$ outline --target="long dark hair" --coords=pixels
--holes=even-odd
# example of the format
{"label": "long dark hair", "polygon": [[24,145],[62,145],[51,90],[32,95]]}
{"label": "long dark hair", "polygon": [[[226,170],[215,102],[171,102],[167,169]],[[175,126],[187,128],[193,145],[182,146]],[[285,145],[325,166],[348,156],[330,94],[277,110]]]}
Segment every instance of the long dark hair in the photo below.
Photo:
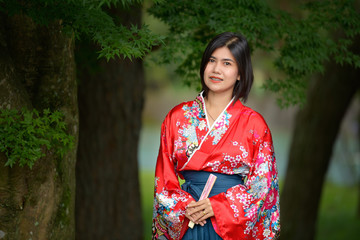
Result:
{"label": "long dark hair", "polygon": [[202,87],[204,92],[203,96],[207,96],[208,90],[209,90],[204,81],[204,72],[207,65],[213,52],[217,49],[226,46],[230,51],[234,57],[236,61],[240,77],[240,81],[236,81],[233,91],[232,96],[236,99],[241,99],[245,102],[251,89],[254,77],[253,72],[251,60],[250,51],[248,43],[245,37],[240,34],[236,34],[231,32],[225,32],[214,37],[207,46],[203,54],[200,69],[200,74]]}

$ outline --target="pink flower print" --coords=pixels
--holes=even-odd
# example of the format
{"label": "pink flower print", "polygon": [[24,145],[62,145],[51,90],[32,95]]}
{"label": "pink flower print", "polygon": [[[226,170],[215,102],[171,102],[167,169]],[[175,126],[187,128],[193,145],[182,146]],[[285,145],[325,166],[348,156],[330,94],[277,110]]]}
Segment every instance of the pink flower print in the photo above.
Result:
{"label": "pink flower print", "polygon": [[230,155],[225,155],[224,160],[225,161],[230,161],[231,157]]}
{"label": "pink flower print", "polygon": [[279,216],[278,211],[277,211],[273,212],[273,213],[271,217],[271,221],[273,222],[277,222],[279,218]]}
{"label": "pink flower print", "polygon": [[266,160],[264,159],[265,157],[264,153],[259,153],[257,157],[257,162],[263,162]]}
{"label": "pink flower print", "polygon": [[252,221],[256,220],[256,214],[257,206],[254,204],[253,204],[249,207],[251,208],[246,209],[245,212],[246,212],[245,216],[249,218]]}
{"label": "pink flower print", "polygon": [[240,146],[240,148],[239,148],[242,152],[246,151],[244,147],[245,146]]}
{"label": "pink flower print", "polygon": [[226,193],[226,197],[229,198],[233,198],[232,193],[233,192],[229,191]]}
{"label": "pink flower print", "polygon": [[191,107],[189,111],[187,113],[188,117],[191,118],[197,118],[199,114],[199,108],[197,106],[193,107],[195,106]]}
{"label": "pink flower print", "polygon": [[275,189],[271,189],[268,194],[268,196],[265,202],[264,203],[264,207],[267,209],[271,209],[275,204],[276,206],[277,198],[275,195]]}
{"label": "pink flower print", "polygon": [[175,143],[175,149],[181,148],[183,145],[182,140],[181,142],[181,137],[179,137],[177,141],[176,139],[174,145]]}
{"label": "pink flower print", "polygon": [[229,171],[228,167],[227,166],[223,166],[221,169],[222,172],[224,173],[228,173]]}
{"label": "pink flower print", "polygon": [[238,142],[236,141],[234,141],[232,142],[233,146],[237,146],[238,144]]}
{"label": "pink flower print", "polygon": [[216,129],[223,128],[225,124],[224,125],[224,121],[218,121],[217,123],[216,121],[215,128]]}
{"label": "pink flower print", "polygon": [[177,127],[180,126],[180,121],[177,121],[176,124]]}
{"label": "pink flower print", "polygon": [[246,224],[247,227],[244,232],[245,234],[249,234],[251,229],[253,229],[253,228],[255,224],[251,221],[247,221]]}
{"label": "pink flower print", "polygon": [[240,197],[239,198],[237,197],[239,200],[239,202],[243,204],[246,209],[249,205],[251,201],[247,194],[240,194]]}
{"label": "pink flower print", "polygon": [[257,236],[258,228],[259,227],[254,227],[252,231],[252,236],[255,237]]}
{"label": "pink flower print", "polygon": [[256,171],[254,172],[258,175],[263,175],[269,172],[269,170],[267,162],[264,162],[260,164],[259,165]]}
{"label": "pink flower print", "polygon": [[212,171],[216,172],[217,171],[218,171],[220,165],[220,161],[214,161],[216,162],[211,162],[207,163],[208,168],[209,167],[212,167]]}

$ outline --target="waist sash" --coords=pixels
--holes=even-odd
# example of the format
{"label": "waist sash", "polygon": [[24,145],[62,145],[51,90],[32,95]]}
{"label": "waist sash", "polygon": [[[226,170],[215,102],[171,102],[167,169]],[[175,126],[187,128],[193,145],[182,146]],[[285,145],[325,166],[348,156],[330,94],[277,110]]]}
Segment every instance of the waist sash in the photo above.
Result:
{"label": "waist sash", "polygon": [[[198,201],[202,193],[204,187],[210,174],[214,174],[217,178],[213,187],[208,197],[210,197],[226,191],[230,188],[236,185],[244,183],[243,178],[239,175],[230,175],[218,173],[214,173],[202,171],[185,171],[181,172],[185,179],[185,183],[180,187],[185,191],[189,193],[197,201]],[[220,236],[216,232],[209,218],[206,223],[203,227],[200,225],[195,225],[193,229],[189,228],[182,239],[185,240],[221,240]]]}
{"label": "waist sash", "polygon": [[204,171],[185,171],[181,172],[185,179],[185,183],[180,187],[185,191],[191,194],[194,199],[198,201],[209,176],[211,174],[215,175],[217,178],[213,187],[209,195],[209,197],[216,195],[223,192],[232,187],[239,184],[244,184],[243,177],[237,174],[231,175],[224,174],[208,172]]}

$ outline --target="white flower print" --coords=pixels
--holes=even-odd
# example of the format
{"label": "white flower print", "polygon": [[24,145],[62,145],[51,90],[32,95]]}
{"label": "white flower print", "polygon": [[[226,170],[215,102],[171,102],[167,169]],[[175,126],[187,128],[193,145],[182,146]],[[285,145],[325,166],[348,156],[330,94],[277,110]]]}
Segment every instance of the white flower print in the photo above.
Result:
{"label": "white flower print", "polygon": [[189,125],[188,128],[184,128],[183,136],[186,137],[187,141],[186,142],[188,146],[192,144],[196,145],[197,147],[198,143],[198,139],[197,139],[195,127],[193,125]]}
{"label": "white flower print", "polygon": [[227,174],[231,174],[232,172],[227,166],[223,166],[221,169],[221,172]]}
{"label": "white flower print", "polygon": [[242,156],[241,154],[242,158],[246,158],[248,155],[248,153],[244,147],[245,146],[240,146],[240,148],[239,148],[242,152]]}
{"label": "white flower print", "polygon": [[228,111],[224,111],[223,115],[221,116],[220,120],[216,121],[214,127],[210,133],[210,136],[214,137],[212,144],[215,145],[218,143],[227,130],[229,125],[229,119],[233,116],[230,114],[226,112]]}
{"label": "white flower print", "polygon": [[203,120],[201,120],[199,124],[199,130],[201,130],[201,131],[206,128],[206,122]]}
{"label": "white flower print", "polygon": [[180,135],[179,138],[176,140],[175,141],[174,146],[175,144],[175,149],[178,149],[182,147],[183,145]]}
{"label": "white flower print", "polygon": [[252,231],[252,236],[255,237],[257,236],[258,228],[259,227],[254,227]]}
{"label": "white flower print", "polygon": [[224,160],[226,161],[230,161],[231,157],[230,155],[225,155]]}
{"label": "white flower print", "polygon": [[262,176],[260,175],[264,175],[269,172],[269,170],[267,162],[263,162],[265,163],[261,163],[258,168],[257,168],[255,172],[256,174]]}
{"label": "white flower print", "polygon": [[214,161],[216,162],[211,162],[207,163],[207,167],[211,167],[212,169],[212,171],[217,172],[221,163],[219,162],[221,161]]}
{"label": "white flower print", "polygon": [[257,176],[254,181],[251,181],[251,187],[248,192],[250,194],[255,198],[259,198],[265,194],[267,189],[267,178],[263,177],[261,177]]}
{"label": "white flower print", "polygon": [[263,233],[263,236],[268,237],[270,235],[271,231],[269,229],[265,229]]}

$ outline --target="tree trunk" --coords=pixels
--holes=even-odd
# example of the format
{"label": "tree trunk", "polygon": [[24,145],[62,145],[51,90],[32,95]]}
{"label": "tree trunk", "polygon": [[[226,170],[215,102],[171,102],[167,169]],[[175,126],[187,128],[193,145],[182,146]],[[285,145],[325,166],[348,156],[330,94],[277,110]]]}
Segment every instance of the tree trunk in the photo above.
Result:
{"label": "tree trunk", "polygon": [[[357,202],[356,217],[358,219],[360,219],[360,174],[357,168],[355,172],[356,173],[356,177],[358,190],[358,198]],[[357,119],[358,125],[358,129],[357,133],[358,139],[357,138],[359,145],[360,143],[360,110],[358,113]],[[358,100],[360,100],[359,96],[358,95]],[[360,146],[358,146],[359,148],[360,150]]]}
{"label": "tree trunk", "polygon": [[286,177],[283,190],[281,196],[281,203],[282,239],[289,240],[312,240],[315,236],[318,208],[322,190],[323,183],[332,153],[333,145],[336,139],[341,122],[352,99],[360,86],[359,75],[360,77],[360,70],[347,66],[342,67],[334,63],[328,66],[324,75],[315,80],[314,84],[310,89],[308,95],[307,102],[303,109],[299,111],[297,116],[292,141]]}
{"label": "tree trunk", "polygon": [[[97,61],[96,48],[83,42],[77,51],[77,57],[82,64],[78,65],[80,83],[79,90],[80,133],[79,137],[78,158],[76,168],[77,184],[76,207],[76,240],[107,239],[143,239],[142,228],[142,221],[138,175],[137,150],[141,124],[141,114],[143,106],[144,84],[144,76],[142,60],[135,60],[131,61],[118,59],[107,62],[103,59]],[[115,9],[111,10],[113,16],[121,17],[121,24],[141,24],[141,8],[138,6],[128,10]]]}
{"label": "tree trunk", "polygon": [[[37,25],[27,16],[17,15],[10,17],[4,14],[0,13],[0,73],[0,109],[20,109],[24,107],[41,111],[45,108],[52,110],[61,110],[65,115],[65,120],[70,134],[74,135],[77,142],[78,110],[77,112],[75,66],[73,52],[73,38],[65,35],[61,32],[61,24],[56,22],[44,27]],[[46,151],[46,156],[37,161],[32,169],[17,166],[5,168],[6,156],[0,152],[0,239],[27,239],[74,239],[75,168],[76,146],[61,159],[51,151]]]}

